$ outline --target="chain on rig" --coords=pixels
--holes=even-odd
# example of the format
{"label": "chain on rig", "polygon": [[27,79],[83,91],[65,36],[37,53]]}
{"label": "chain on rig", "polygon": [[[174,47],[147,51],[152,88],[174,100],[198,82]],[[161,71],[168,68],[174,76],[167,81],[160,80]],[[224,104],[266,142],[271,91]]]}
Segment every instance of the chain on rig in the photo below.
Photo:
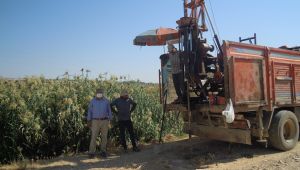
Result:
{"label": "chain on rig", "polygon": [[[189,90],[186,92],[189,93],[191,91],[195,93],[197,97],[197,102],[203,102],[207,101],[207,97],[209,92],[217,93],[220,95],[224,95],[224,80],[223,73],[224,69],[223,64],[223,55],[221,46],[219,40],[212,23],[206,8],[204,0],[184,0],[184,17],[180,18],[177,22],[179,31],[179,48],[181,61],[183,70],[184,70],[185,84]],[[203,36],[204,32],[209,31],[206,22],[207,18],[209,22],[214,36],[214,45],[208,44],[207,40]],[[210,52],[215,52],[213,51],[217,50],[217,56],[213,56]]]}

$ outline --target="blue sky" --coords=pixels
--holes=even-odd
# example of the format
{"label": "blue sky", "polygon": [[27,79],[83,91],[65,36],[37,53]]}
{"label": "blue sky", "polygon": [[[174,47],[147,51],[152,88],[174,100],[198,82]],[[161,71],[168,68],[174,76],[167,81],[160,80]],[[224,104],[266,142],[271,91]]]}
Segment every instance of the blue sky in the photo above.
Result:
{"label": "blue sky", "polygon": [[[114,75],[130,75],[130,79],[138,79],[148,82],[157,82],[158,69],[160,65],[158,57],[164,52],[163,47],[139,47],[131,45],[134,37],[144,31],[160,27],[176,27],[176,20],[183,16],[182,0],[140,0],[114,1],[92,0],[0,0],[0,76],[16,78],[33,75],[37,76],[42,75],[51,78],[57,77],[67,71],[71,74],[80,74],[80,69],[85,68],[91,70],[91,76],[95,77],[101,73],[107,72]],[[212,5],[219,32],[222,40],[238,40],[238,36],[247,37],[256,32],[258,37],[258,44],[276,47],[283,45],[300,45],[300,28],[299,15],[300,1],[296,0],[283,1],[279,0],[257,0],[245,1],[239,0],[210,0]],[[207,0],[207,6],[210,11],[210,4]],[[209,32],[206,38],[211,39]]]}

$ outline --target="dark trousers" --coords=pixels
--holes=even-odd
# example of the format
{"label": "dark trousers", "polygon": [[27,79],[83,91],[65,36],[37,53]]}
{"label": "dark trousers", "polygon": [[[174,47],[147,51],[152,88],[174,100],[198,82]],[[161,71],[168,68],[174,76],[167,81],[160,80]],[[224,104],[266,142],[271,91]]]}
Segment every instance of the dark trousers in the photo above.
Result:
{"label": "dark trousers", "polygon": [[183,72],[179,72],[181,73],[174,74],[172,75],[173,79],[174,86],[176,93],[178,97],[178,99],[182,100],[185,93],[184,85],[184,81]]}
{"label": "dark trousers", "polygon": [[127,146],[125,137],[125,133],[126,129],[128,130],[130,137],[130,139],[132,143],[133,148],[137,147],[136,144],[135,137],[133,129],[133,125],[131,120],[128,120],[124,121],[120,121],[118,122],[119,126],[120,134],[120,140],[122,145],[124,149],[127,149]]}

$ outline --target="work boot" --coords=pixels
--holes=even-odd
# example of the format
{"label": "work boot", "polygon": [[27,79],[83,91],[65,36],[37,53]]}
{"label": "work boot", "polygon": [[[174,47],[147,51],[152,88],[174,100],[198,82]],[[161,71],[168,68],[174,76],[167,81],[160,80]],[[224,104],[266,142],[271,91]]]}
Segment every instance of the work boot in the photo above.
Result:
{"label": "work boot", "polygon": [[100,154],[101,157],[103,158],[107,158],[107,153],[105,151],[101,151]]}
{"label": "work boot", "polygon": [[128,153],[128,149],[127,145],[123,145],[122,148],[123,146],[123,151],[124,153]]}
{"label": "work boot", "polygon": [[91,159],[95,158],[95,154],[90,154],[92,153],[88,154],[89,159]]}
{"label": "work boot", "polygon": [[137,147],[133,147],[133,152],[140,152],[140,149]]}
{"label": "work boot", "polygon": [[126,148],[123,149],[124,153],[128,153],[128,149]]}

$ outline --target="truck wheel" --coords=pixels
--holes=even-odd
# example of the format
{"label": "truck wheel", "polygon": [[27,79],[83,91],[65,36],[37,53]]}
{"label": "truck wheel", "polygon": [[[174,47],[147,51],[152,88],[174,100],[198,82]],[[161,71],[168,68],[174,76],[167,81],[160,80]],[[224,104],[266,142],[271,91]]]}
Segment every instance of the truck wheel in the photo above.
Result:
{"label": "truck wheel", "polygon": [[295,147],[298,141],[299,135],[299,126],[297,118],[293,112],[285,110],[282,110],[277,113],[273,118],[269,132],[269,138],[271,145],[275,148],[280,150],[285,151],[292,149]]}

